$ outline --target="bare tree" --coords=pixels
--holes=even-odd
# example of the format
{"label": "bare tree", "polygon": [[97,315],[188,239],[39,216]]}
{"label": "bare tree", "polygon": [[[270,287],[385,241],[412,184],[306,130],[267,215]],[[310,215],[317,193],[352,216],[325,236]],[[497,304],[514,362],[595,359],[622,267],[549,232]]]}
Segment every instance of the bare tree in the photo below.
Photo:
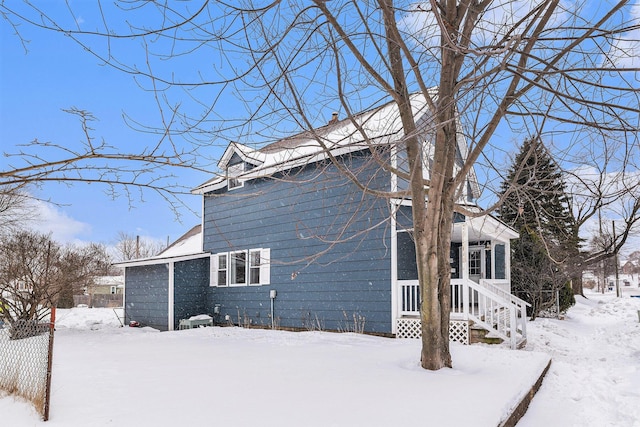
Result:
{"label": "bare tree", "polygon": [[7,233],[25,226],[35,218],[33,210],[29,208],[30,197],[22,191],[14,187],[9,186],[5,187],[0,186],[0,234]]}
{"label": "bare tree", "polygon": [[165,247],[165,245],[159,242],[147,239],[120,231],[118,234],[117,241],[115,246],[116,258],[118,262],[150,257],[159,254]]}
{"label": "bare tree", "polygon": [[[628,157],[618,158],[621,154],[626,155],[626,150],[618,146],[627,144],[609,138],[607,145],[593,144],[587,146],[577,145],[576,150],[581,156],[581,163],[571,162],[577,167],[565,169],[572,197],[576,227],[575,232],[585,236],[591,236],[589,248],[570,261],[576,271],[573,283],[574,294],[582,294],[582,284],[579,278],[583,270],[596,268],[609,258],[621,252],[630,237],[636,235],[640,230],[640,170],[632,153]],[[603,230],[603,221],[610,224],[615,224],[615,236],[609,224]]]}
{"label": "bare tree", "polygon": [[[181,169],[198,169],[197,162],[206,163],[198,153],[198,145],[192,145],[178,148],[168,137],[162,136],[151,146],[144,147],[131,151],[122,144],[118,146],[109,145],[105,140],[97,141],[90,123],[97,119],[89,112],[74,108],[65,111],[79,119],[83,137],[79,144],[71,141],[59,142],[46,142],[36,139],[25,144],[19,144],[17,152],[2,152],[9,162],[5,170],[0,170],[0,225],[8,225],[19,218],[28,209],[19,209],[17,202],[24,204],[29,198],[33,198],[27,190],[31,187],[51,182],[63,183],[69,186],[80,183],[95,183],[104,187],[106,196],[112,198],[125,197],[130,205],[139,200],[143,200],[146,190],[155,193],[165,200],[177,216],[181,209],[187,207],[179,196],[188,193],[188,188],[181,184],[175,175],[175,171]],[[7,216],[12,212],[23,212],[19,215]],[[10,211],[3,209],[3,206],[10,206]]]}
{"label": "bare tree", "polygon": [[101,274],[110,264],[104,245],[87,245],[82,247],[62,246],[52,240],[49,235],[28,231],[17,231],[2,236],[0,243],[0,303],[3,307],[2,318],[12,324],[18,320],[29,321],[38,321],[43,313],[46,313],[51,306],[69,307],[73,306],[73,294],[82,293],[84,289],[93,284],[94,277]]}
{"label": "bare tree", "polygon": [[[523,135],[557,141],[557,148],[569,157],[577,141],[591,140],[606,147],[611,134],[626,144],[617,148],[622,168],[631,167],[638,152],[639,91],[633,76],[638,70],[632,49],[640,28],[627,0],[592,8],[588,1],[566,5],[558,0],[521,1],[459,0],[430,0],[421,3],[381,0],[371,2],[315,0],[311,2],[287,1],[230,3],[214,2],[162,3],[135,1],[118,2],[127,19],[103,3],[96,13],[100,26],[84,29],[78,24],[63,29],[61,17],[31,5],[15,10],[5,3],[0,8],[11,25],[27,22],[59,32],[75,40],[103,62],[135,76],[162,101],[163,112],[183,120],[159,127],[169,134],[189,132],[195,138],[218,137],[260,144],[300,128],[308,130],[328,152],[331,148],[314,129],[327,111],[342,111],[358,130],[360,143],[377,146],[354,114],[394,101],[404,130],[396,148],[407,152],[408,167],[403,171],[380,159],[381,166],[409,182],[408,191],[378,192],[336,162],[336,166],[365,192],[385,198],[411,198],[418,274],[422,297],[422,367],[435,370],[452,365],[448,341],[450,298],[449,252],[453,214],[480,215],[457,204],[475,165],[482,180],[490,183],[503,173],[496,165],[512,135]],[[140,41],[140,62],[117,58],[116,44]],[[411,93],[421,93],[429,108],[428,118],[417,123]],[[467,153],[457,153],[456,146],[462,136],[468,141]],[[175,73],[187,61],[189,65],[182,77]],[[177,92],[185,104],[171,102]],[[127,27],[124,22],[140,22]]]}
{"label": "bare tree", "polygon": [[610,230],[601,228],[598,233],[594,234],[589,243],[589,247],[592,253],[599,253],[604,255],[599,257],[597,261],[591,262],[590,269],[598,279],[598,290],[604,293],[608,285],[607,283],[608,277],[614,273],[616,268],[615,263],[614,253],[610,252],[615,248],[614,237]]}

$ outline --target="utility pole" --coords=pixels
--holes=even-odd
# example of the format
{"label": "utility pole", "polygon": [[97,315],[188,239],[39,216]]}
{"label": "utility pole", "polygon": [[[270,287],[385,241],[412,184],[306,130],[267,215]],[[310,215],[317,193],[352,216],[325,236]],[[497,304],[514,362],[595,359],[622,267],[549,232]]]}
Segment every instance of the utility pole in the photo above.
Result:
{"label": "utility pole", "polygon": [[613,240],[613,244],[615,269],[616,294],[618,298],[622,297],[621,292],[621,290],[619,284],[619,276],[618,255],[618,251],[616,247],[616,238],[615,221],[612,221]]}

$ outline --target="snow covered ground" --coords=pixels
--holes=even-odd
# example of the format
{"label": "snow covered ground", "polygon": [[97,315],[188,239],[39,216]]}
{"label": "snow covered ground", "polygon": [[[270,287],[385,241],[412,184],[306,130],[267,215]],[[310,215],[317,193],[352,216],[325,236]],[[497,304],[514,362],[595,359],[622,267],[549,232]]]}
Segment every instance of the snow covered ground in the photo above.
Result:
{"label": "snow covered ground", "polygon": [[552,358],[552,364],[540,390],[534,399],[525,417],[518,423],[518,427],[557,426],[595,426],[607,427],[640,426],[640,323],[639,318],[640,298],[629,298],[631,294],[640,295],[639,289],[623,288],[624,298],[615,298],[615,293],[603,295],[595,293],[586,293],[588,300],[577,296],[577,304],[569,310],[565,320],[539,319],[528,324],[529,340],[528,350],[547,352]]}
{"label": "snow covered ground", "polygon": [[493,346],[452,346],[455,369],[429,372],[418,367],[419,342],[349,334],[310,332],[299,333],[219,327],[162,333],[146,328],[122,328],[110,309],[87,309],[59,310],[55,346],[50,421],[44,424],[29,404],[10,396],[0,397],[0,424],[10,426],[171,426],[175,425],[294,426],[496,426],[530,387],[551,356],[554,362],[530,409],[518,426],[640,426],[640,326],[637,313],[640,308],[640,299],[591,294],[570,310],[565,320],[540,319],[529,324],[529,344],[526,351],[513,351]]}

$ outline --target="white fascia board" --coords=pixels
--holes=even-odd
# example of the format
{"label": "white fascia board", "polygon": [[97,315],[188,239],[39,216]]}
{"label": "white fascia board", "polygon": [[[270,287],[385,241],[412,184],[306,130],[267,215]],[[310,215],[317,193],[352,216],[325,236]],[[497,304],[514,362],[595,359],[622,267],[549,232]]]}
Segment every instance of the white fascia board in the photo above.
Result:
{"label": "white fascia board", "polygon": [[242,159],[243,161],[258,165],[262,164],[265,159],[265,154],[259,151],[237,142],[231,142],[226,149],[218,163],[218,167],[222,170],[226,169],[228,161],[230,160],[234,153],[238,154]]}
{"label": "white fascia board", "polygon": [[221,176],[220,178],[210,181],[199,186],[191,190],[191,194],[200,195],[212,191],[223,188],[227,187],[227,180]]}
{"label": "white fascia board", "polygon": [[226,165],[229,160],[235,151],[234,149],[235,143],[231,142],[227,147],[220,158],[218,162],[218,166],[221,170],[222,169],[226,168]]}
{"label": "white fascia board", "polygon": [[518,232],[491,215],[484,215],[484,216],[468,219],[472,229],[479,231],[482,231],[491,237],[491,238],[503,241],[508,241],[512,239],[516,239],[520,236]]}
{"label": "white fascia board", "polygon": [[150,258],[135,260],[121,262],[112,264],[113,266],[120,267],[132,267],[150,265],[163,264],[167,264],[173,262],[177,262],[209,257],[211,254],[207,252],[195,254],[170,257],[164,257]]}

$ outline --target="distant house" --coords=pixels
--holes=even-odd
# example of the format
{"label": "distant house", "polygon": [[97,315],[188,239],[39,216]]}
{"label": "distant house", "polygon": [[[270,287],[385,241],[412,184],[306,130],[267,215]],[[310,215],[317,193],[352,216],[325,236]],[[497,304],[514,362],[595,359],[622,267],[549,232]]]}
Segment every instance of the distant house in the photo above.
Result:
{"label": "distant house", "polygon": [[[330,156],[370,187],[386,191],[406,188],[407,183],[390,171],[379,167],[378,159],[390,160],[395,169],[406,170],[406,154],[398,142],[403,133],[395,106],[391,104],[356,116],[357,124],[367,129],[370,140],[364,142],[352,120],[335,120],[311,133],[304,132],[257,149],[231,142],[218,163],[221,173],[192,190],[203,198],[203,223],[178,240],[173,246],[190,246],[184,253],[170,253],[171,248],[157,257],[123,263],[126,278],[125,305],[126,318],[164,330],[175,330],[180,319],[199,314],[210,314],[216,322],[299,329],[353,330],[406,337],[419,337],[419,291],[412,233],[411,200],[381,198],[365,194],[329,160]],[[452,339],[467,342],[471,322],[489,329],[515,347],[526,340],[525,303],[510,294],[510,241],[519,234],[492,216],[468,217],[456,214],[450,251],[452,286]],[[471,210],[480,191],[473,172],[459,201]],[[428,115],[425,100],[418,96],[413,98],[419,124]],[[466,144],[460,136],[457,149],[459,161],[466,157]],[[429,152],[430,134],[424,133],[425,152]]]}
{"label": "distant house", "polygon": [[89,307],[122,307],[124,294],[124,276],[120,275],[111,275],[107,276],[98,276],[93,278],[90,284],[86,285],[81,294],[73,295],[74,306],[85,305]]}
{"label": "distant house", "polygon": [[583,274],[582,278],[585,286],[596,288],[598,290],[602,290],[602,283],[604,283],[604,290],[612,292],[616,290],[616,281],[620,288],[627,288],[636,289],[640,287],[640,268],[638,268],[636,261],[630,260],[626,260],[619,269],[617,279],[615,272],[611,271],[607,272],[607,276],[603,278],[601,273],[596,274],[593,270],[586,270]]}
{"label": "distant house", "polygon": [[114,295],[123,294],[124,290],[124,277],[120,275],[121,276],[99,276],[94,278],[94,283],[87,287],[87,293],[91,295]]}
{"label": "distant house", "polygon": [[621,269],[621,273],[629,275],[633,275],[634,274],[638,275],[640,272],[640,266],[639,266],[637,261],[629,260],[628,260],[622,265]]}

